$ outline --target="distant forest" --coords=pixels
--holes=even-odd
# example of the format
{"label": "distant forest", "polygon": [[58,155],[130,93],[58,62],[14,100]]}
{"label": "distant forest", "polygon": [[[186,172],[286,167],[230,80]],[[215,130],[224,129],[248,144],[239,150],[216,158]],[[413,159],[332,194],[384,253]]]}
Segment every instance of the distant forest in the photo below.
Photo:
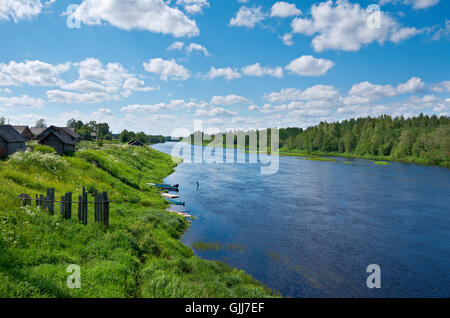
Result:
{"label": "distant forest", "polygon": [[[280,140],[280,152],[299,152],[313,154],[324,154],[375,159],[393,160],[446,166],[450,167],[450,119],[447,115],[439,117],[435,115],[431,116],[420,114],[419,116],[410,118],[398,117],[392,118],[391,116],[385,115],[375,118],[369,117],[352,119],[331,123],[322,122],[317,125],[304,130],[300,128],[284,128],[279,130]],[[243,134],[248,134],[248,132],[237,132]]]}

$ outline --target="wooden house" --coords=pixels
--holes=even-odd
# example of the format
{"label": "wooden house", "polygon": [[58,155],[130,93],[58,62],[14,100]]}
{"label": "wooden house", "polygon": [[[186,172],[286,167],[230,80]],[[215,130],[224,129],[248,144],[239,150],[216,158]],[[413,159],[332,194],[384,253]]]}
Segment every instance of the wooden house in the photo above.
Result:
{"label": "wooden house", "polygon": [[0,125],[0,157],[4,158],[9,155],[13,154],[18,151],[23,151],[26,149],[25,142],[28,140],[15,130],[12,125]]}
{"label": "wooden house", "polygon": [[135,141],[131,141],[127,144],[133,146],[143,147],[146,145],[139,140],[133,140]]}
{"label": "wooden house", "polygon": [[63,155],[69,152],[75,152],[76,142],[65,134],[55,131],[51,130],[47,133],[42,135],[39,140],[39,144],[49,146],[56,150],[59,155]]}
{"label": "wooden house", "polygon": [[24,137],[28,140],[31,140],[33,138],[33,134],[29,127],[27,126],[13,126],[14,129]]}

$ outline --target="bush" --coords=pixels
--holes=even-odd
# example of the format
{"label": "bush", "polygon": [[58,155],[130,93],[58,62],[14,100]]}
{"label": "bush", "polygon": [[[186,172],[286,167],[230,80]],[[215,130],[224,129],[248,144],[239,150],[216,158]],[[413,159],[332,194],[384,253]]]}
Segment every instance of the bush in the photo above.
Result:
{"label": "bush", "polygon": [[50,171],[54,171],[63,169],[67,166],[67,162],[62,158],[57,155],[52,153],[48,153],[34,152],[24,151],[26,152],[18,152],[12,155],[9,161],[11,164],[29,168],[38,167]]}
{"label": "bush", "polygon": [[38,145],[34,147],[34,152],[46,153],[55,154],[57,153],[56,150],[49,146],[42,145]]}

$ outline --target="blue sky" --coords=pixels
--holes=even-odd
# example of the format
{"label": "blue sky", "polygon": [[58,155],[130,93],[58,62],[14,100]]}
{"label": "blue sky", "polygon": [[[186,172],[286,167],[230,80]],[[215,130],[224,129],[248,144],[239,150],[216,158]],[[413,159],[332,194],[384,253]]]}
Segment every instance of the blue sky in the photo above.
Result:
{"label": "blue sky", "polygon": [[[450,108],[450,22],[448,18],[450,2],[442,0],[302,1],[222,0],[138,0],[121,1],[79,0],[75,1],[49,0],[5,0],[0,3],[0,36],[3,40],[0,52],[0,115],[8,118],[10,123],[32,125],[42,117],[50,124],[62,125],[70,118],[108,122],[115,133],[125,129],[151,133],[173,134],[174,129],[185,128],[192,131],[194,119],[203,120],[203,127],[212,129],[281,127],[294,126],[306,127],[322,121],[334,121],[354,117],[385,114],[411,116],[421,113],[448,115]],[[368,11],[368,5],[377,4],[381,11]]]}

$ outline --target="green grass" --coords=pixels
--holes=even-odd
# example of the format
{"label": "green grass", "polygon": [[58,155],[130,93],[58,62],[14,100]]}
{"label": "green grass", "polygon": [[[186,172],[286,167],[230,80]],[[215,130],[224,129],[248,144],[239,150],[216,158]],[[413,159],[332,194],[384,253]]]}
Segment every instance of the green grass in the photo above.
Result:
{"label": "green grass", "polygon": [[375,161],[374,164],[379,165],[390,165],[390,163],[389,162],[381,161]]}
{"label": "green grass", "polygon": [[329,158],[315,157],[308,157],[306,158],[298,158],[298,159],[314,161],[325,161],[332,162],[336,162],[339,161],[333,158]]}
{"label": "green grass", "polygon": [[[62,157],[48,153],[31,152],[15,155],[7,161],[0,161],[0,297],[236,297],[272,297],[272,292],[244,272],[233,269],[222,263],[204,260],[195,256],[192,250],[181,243],[179,237],[189,224],[183,217],[165,211],[167,204],[156,189],[146,186],[146,182],[162,182],[163,178],[172,172],[176,164],[169,156],[149,148],[131,147],[105,141],[104,147],[100,148],[94,143],[82,143],[74,157]],[[93,221],[93,206],[89,207],[88,226],[80,225],[76,218],[64,221],[58,213],[54,216],[33,207],[22,208],[18,197],[19,193],[41,194],[49,187],[55,187],[57,199],[67,192],[72,192],[77,198],[84,185],[91,195],[95,191],[107,191],[111,200],[110,213],[110,229],[105,229]],[[68,274],[66,270],[69,264],[78,264],[81,269],[81,289],[69,289],[66,285]],[[76,204],[72,214],[76,215]]]}

